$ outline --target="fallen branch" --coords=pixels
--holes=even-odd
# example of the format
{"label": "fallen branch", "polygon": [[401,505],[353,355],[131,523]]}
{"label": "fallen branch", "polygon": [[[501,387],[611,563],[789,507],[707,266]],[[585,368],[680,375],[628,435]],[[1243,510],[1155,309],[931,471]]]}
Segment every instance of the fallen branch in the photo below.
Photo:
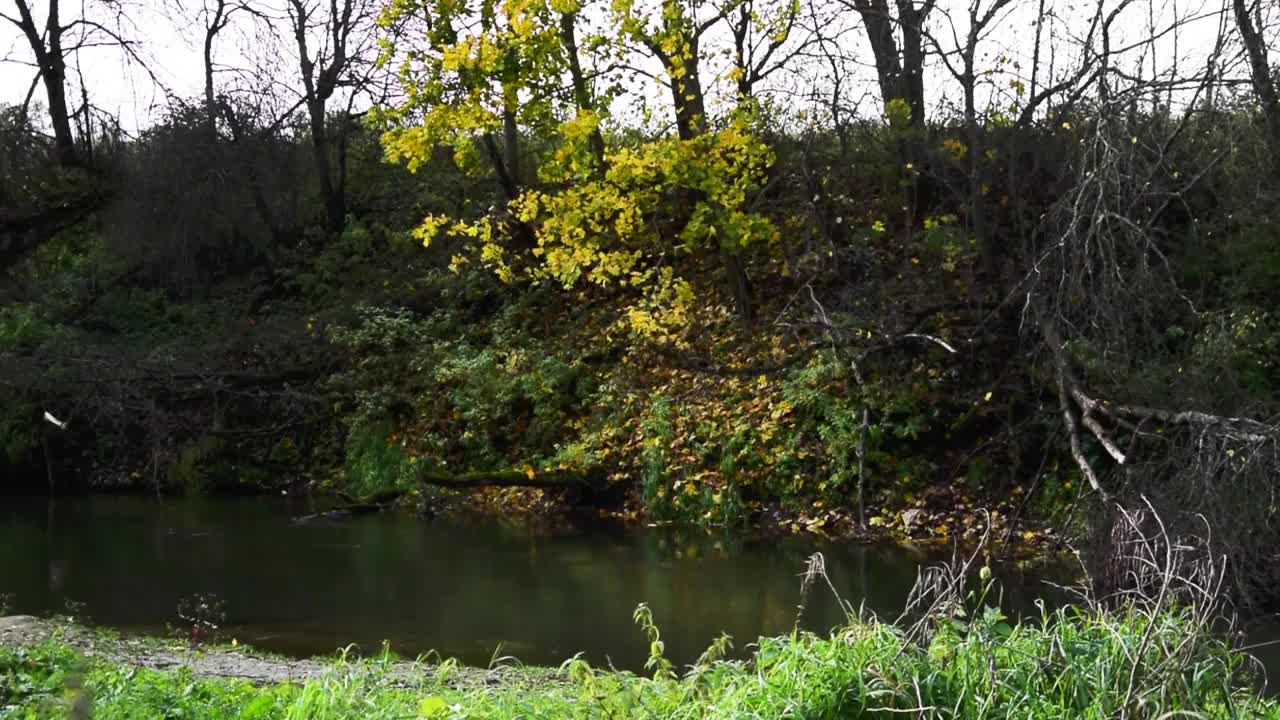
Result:
{"label": "fallen branch", "polygon": [[1213,428],[1223,437],[1245,443],[1258,444],[1280,440],[1280,428],[1249,418],[1224,416],[1197,410],[1170,410],[1099,400],[1085,391],[1083,382],[1071,371],[1071,359],[1052,319],[1042,312],[1036,314],[1038,323],[1054,362],[1059,406],[1067,432],[1072,456],[1085,479],[1105,499],[1111,498],[1099,481],[1097,473],[1084,453],[1079,428],[1085,428],[1119,466],[1129,462],[1128,455],[1121,450],[1099,418],[1103,417],[1115,424],[1137,433],[1142,424],[1154,421],[1170,425],[1196,426],[1205,429]]}

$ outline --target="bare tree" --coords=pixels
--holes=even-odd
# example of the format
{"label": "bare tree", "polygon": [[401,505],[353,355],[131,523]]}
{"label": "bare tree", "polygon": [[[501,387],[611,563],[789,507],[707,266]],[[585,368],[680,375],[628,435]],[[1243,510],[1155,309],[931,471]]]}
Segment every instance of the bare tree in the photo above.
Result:
{"label": "bare tree", "polygon": [[70,20],[64,19],[60,0],[49,0],[42,26],[37,24],[34,4],[29,0],[13,0],[16,16],[0,12],[0,18],[8,21],[20,30],[32,54],[37,70],[37,79],[45,86],[49,119],[54,135],[54,146],[59,163],[65,167],[86,166],[90,158],[78,148],[72,124],[77,115],[83,115],[83,123],[86,130],[92,127],[89,118],[88,89],[81,83],[81,108],[73,110],[69,101],[67,88],[68,58],[82,49],[107,46],[117,47],[146,74],[156,86],[164,89],[158,78],[152,73],[137,51],[135,41],[126,38],[120,28],[126,19],[119,7],[110,6],[116,20],[116,30],[85,14],[85,6]]}
{"label": "bare tree", "polygon": [[1266,42],[1261,33],[1262,24],[1260,16],[1261,2],[1254,2],[1251,9],[1247,0],[1232,0],[1235,21],[1249,60],[1250,72],[1254,90],[1266,123],[1274,166],[1280,169],[1280,102],[1268,57]]}
{"label": "bare tree", "polygon": [[758,85],[777,73],[786,69],[798,58],[821,42],[821,36],[816,27],[804,27],[799,22],[804,16],[799,2],[780,3],[770,9],[755,0],[739,0],[727,15],[733,40],[734,72],[738,103],[745,102],[755,94]]}
{"label": "bare tree", "polygon": [[895,99],[903,99],[911,107],[911,127],[924,128],[926,109],[924,96],[925,26],[936,5],[936,0],[926,0],[918,4],[913,0],[895,0],[895,7],[892,11],[887,0],[839,0],[847,7],[853,7],[861,16],[874,58],[882,99],[886,104]]}
{"label": "bare tree", "polygon": [[363,0],[289,0],[289,18],[296,48],[303,87],[302,99],[308,114],[312,148],[328,229],[334,232],[340,231],[345,223],[345,162],[339,157],[336,169],[333,155],[344,134],[349,132],[349,119],[344,117],[338,123],[337,138],[332,137],[328,119],[329,102],[340,88],[358,92],[356,68],[369,40],[368,25],[371,18],[371,6]]}
{"label": "bare tree", "polygon": [[60,0],[50,0],[43,29],[37,27],[32,11],[32,6],[25,0],[13,0],[18,13],[17,19],[4,13],[0,16],[17,26],[22,31],[37,63],[39,76],[46,90],[50,122],[54,132],[55,146],[59,162],[65,167],[76,167],[82,163],[72,131],[66,92],[66,51],[63,46],[63,38],[69,27],[62,22],[60,15]]}

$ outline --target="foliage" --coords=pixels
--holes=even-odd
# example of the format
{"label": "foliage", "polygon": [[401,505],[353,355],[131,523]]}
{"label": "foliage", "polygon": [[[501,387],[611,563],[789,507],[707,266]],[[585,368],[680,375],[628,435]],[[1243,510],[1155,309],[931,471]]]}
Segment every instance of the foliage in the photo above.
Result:
{"label": "foliage", "polygon": [[343,488],[353,496],[359,498],[372,496],[380,492],[392,490],[409,490],[416,486],[417,458],[406,454],[401,446],[394,445],[389,426],[357,424],[350,429],[345,448],[346,467]]}
{"label": "foliage", "polygon": [[[297,181],[298,148],[282,142],[226,142],[209,130],[204,106],[174,108],[162,121],[147,129],[141,142],[128,144],[116,160],[113,170],[121,192],[104,217],[104,239],[111,254],[128,267],[136,267],[148,284],[183,293],[204,289],[216,278],[261,260],[273,251],[274,235],[296,211],[284,186]],[[240,118],[237,122],[253,126],[254,118]]]}
{"label": "foliage", "polygon": [[[452,268],[477,261],[508,284],[521,277],[574,290],[581,283],[632,290],[621,301],[619,320],[637,336],[672,343],[688,327],[694,294],[689,275],[697,258],[724,253],[735,257],[748,248],[775,243],[779,233],[770,220],[751,207],[774,155],[754,129],[749,113],[737,114],[718,130],[673,138],[610,133],[607,149],[603,139],[610,97],[593,97],[581,84],[580,51],[569,30],[580,12],[578,3],[480,3],[477,24],[466,24],[468,8],[465,4],[391,2],[381,22],[390,29],[420,10],[438,18],[416,42],[395,34],[384,42],[383,63],[401,57],[398,78],[408,100],[396,106],[380,108],[374,120],[382,129],[388,158],[417,171],[441,144],[453,149],[455,163],[466,172],[496,172],[504,185],[506,213],[489,213],[477,218],[429,214],[414,233],[426,245],[442,233],[463,240],[464,251],[453,258]],[[684,88],[692,63],[688,22],[682,2],[664,3],[662,30],[648,30],[630,5],[616,4],[611,15],[612,28],[590,37],[586,44],[600,59],[624,52],[619,37],[634,37],[663,50],[671,83]],[[526,187],[516,173],[516,136],[506,133],[503,158],[497,150],[496,132],[511,122],[536,133],[538,141],[537,186]],[[566,73],[579,85],[569,100],[558,89]],[[709,127],[704,116],[695,125]]]}

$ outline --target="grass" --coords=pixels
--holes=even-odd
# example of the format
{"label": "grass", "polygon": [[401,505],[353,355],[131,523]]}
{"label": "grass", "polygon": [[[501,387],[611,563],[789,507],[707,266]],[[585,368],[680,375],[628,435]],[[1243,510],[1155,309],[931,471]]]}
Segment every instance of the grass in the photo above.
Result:
{"label": "grass", "polygon": [[[204,719],[311,720],[419,718],[688,718],[1071,718],[1280,717],[1280,706],[1247,688],[1244,659],[1219,639],[1202,634],[1193,610],[1169,608],[1153,615],[1136,608],[1118,612],[1069,608],[1044,613],[1039,622],[1012,626],[993,608],[970,615],[955,609],[929,623],[928,641],[920,643],[914,627],[857,618],[824,637],[802,632],[762,640],[750,661],[723,660],[724,643],[717,643],[700,662],[678,676],[656,661],[654,678],[600,670],[574,658],[562,666],[560,682],[519,682],[520,670],[508,669],[494,686],[458,682],[456,663],[405,666],[388,659],[334,660],[323,676],[306,682],[257,686],[236,679],[195,679],[187,669],[163,673],[86,657],[56,640],[27,648],[0,647],[0,718]],[[662,640],[647,627],[658,659]]]}

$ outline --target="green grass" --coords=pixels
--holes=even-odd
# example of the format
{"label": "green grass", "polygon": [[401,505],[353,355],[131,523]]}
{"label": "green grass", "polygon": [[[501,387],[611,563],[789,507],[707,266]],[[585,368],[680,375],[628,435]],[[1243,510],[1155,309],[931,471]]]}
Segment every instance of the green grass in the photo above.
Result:
{"label": "green grass", "polygon": [[698,664],[677,675],[661,660],[661,637],[648,625],[655,658],[653,678],[600,670],[576,659],[563,664],[559,680],[508,668],[492,686],[466,677],[454,663],[406,666],[386,660],[335,660],[321,679],[257,687],[239,680],[193,678],[189,671],[159,672],[92,659],[57,641],[27,648],[0,648],[0,718],[190,719],[327,720],[366,718],[674,718],[1016,718],[1020,719],[1280,717],[1280,706],[1248,689],[1244,658],[1220,640],[1204,634],[1188,610],[1106,612],[1069,608],[1046,614],[1038,621],[1012,626],[993,608],[971,616],[955,611],[931,626],[927,641],[896,624],[856,620],[824,637],[806,633],[761,639],[750,660],[724,660],[724,644],[717,643]]}

